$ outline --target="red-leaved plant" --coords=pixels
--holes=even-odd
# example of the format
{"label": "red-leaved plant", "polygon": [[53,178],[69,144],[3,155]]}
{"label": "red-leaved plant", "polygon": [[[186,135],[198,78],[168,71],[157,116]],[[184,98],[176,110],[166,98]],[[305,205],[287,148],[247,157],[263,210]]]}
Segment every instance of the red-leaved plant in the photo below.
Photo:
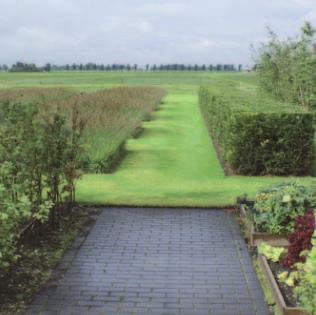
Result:
{"label": "red-leaved plant", "polygon": [[296,218],[294,232],[289,235],[288,239],[290,243],[286,256],[283,258],[282,263],[284,267],[292,267],[296,263],[305,261],[305,256],[300,254],[304,251],[312,249],[312,244],[311,240],[315,229],[315,217],[314,210],[309,210],[305,212],[304,216],[299,216]]}

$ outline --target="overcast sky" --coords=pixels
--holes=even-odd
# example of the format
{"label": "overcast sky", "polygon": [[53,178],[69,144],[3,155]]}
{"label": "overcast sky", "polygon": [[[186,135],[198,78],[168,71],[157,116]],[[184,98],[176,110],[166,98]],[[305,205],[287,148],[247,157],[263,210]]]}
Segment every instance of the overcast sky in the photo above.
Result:
{"label": "overcast sky", "polygon": [[266,39],[266,26],[269,26],[283,37],[294,35],[306,19],[316,25],[316,0],[111,0],[0,0],[0,64],[5,63],[10,64],[18,60],[41,64],[48,62],[60,64],[67,63],[86,63],[90,61],[98,63],[137,63],[141,64],[152,63],[192,63],[205,64],[225,63],[246,64],[251,62],[250,43],[257,44]]}

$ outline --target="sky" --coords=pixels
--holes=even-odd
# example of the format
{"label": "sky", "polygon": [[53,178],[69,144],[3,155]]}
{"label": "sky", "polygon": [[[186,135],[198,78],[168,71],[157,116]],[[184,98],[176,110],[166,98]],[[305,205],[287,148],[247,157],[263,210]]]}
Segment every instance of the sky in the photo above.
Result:
{"label": "sky", "polygon": [[57,64],[93,62],[107,64],[117,63],[124,64],[158,64],[165,63],[204,64],[230,63],[248,65],[252,62],[250,44],[256,46],[267,40],[267,26],[273,29],[283,38],[294,36],[305,21],[310,21],[316,27],[316,0],[143,0],[0,0],[0,64],[11,64],[17,61],[30,62],[41,64],[48,62]]}

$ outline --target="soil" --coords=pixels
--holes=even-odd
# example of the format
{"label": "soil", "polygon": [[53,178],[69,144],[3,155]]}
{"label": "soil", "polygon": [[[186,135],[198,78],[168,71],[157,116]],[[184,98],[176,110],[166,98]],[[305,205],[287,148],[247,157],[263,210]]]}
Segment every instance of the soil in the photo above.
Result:
{"label": "soil", "polygon": [[297,305],[293,290],[293,287],[288,286],[284,283],[278,280],[278,276],[281,272],[288,271],[286,272],[292,271],[288,268],[284,268],[281,264],[268,261],[270,267],[278,285],[281,292],[288,307],[296,307]]}

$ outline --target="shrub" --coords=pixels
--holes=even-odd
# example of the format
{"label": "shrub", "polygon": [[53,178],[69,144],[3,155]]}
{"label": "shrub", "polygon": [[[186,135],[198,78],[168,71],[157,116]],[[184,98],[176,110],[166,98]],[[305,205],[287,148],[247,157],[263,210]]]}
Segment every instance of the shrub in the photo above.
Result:
{"label": "shrub", "polygon": [[79,93],[70,89],[37,88],[25,89],[14,89],[0,90],[0,102],[8,100],[12,102],[31,103],[37,103],[41,116],[45,120],[57,113],[65,118],[65,122],[66,126],[71,128],[73,119],[73,110],[75,107],[79,119],[85,123],[85,127],[82,134],[82,138],[85,144],[86,154],[83,165],[86,171],[98,172],[100,173],[112,171],[113,169],[124,154],[124,144],[127,139],[132,137],[141,124],[142,120],[148,120],[151,114],[157,107],[165,93],[163,89],[151,87],[120,87],[110,89],[102,90],[90,93]]}
{"label": "shrub", "polygon": [[270,31],[270,39],[268,43],[262,44],[259,50],[257,61],[258,65],[257,70],[259,77],[260,86],[267,91],[278,98],[289,102],[293,102],[299,104],[303,107],[312,109],[316,109],[316,74],[315,70],[316,62],[315,36],[316,30],[312,27],[310,23],[305,23],[301,30],[300,36],[293,39],[279,40],[275,33]]}
{"label": "shrub", "polygon": [[288,250],[286,255],[282,261],[282,264],[286,267],[291,267],[295,264],[299,262],[304,262],[306,258],[304,254],[305,251],[311,250],[312,246],[311,240],[315,229],[315,221],[314,210],[307,210],[303,216],[298,216],[295,221],[294,232],[290,234],[288,238],[290,243]]}
{"label": "shrub", "polygon": [[57,113],[46,120],[40,119],[38,107],[31,105],[5,102],[0,104],[0,227],[1,236],[0,241],[0,275],[7,270],[14,261],[18,260],[17,245],[22,229],[31,222],[37,221],[43,223],[50,219],[52,229],[58,225],[60,216],[60,204],[65,201],[72,203],[74,193],[75,181],[79,175],[77,171],[80,158],[81,143],[80,138],[81,134],[80,129],[82,125],[76,116],[74,118],[72,128],[66,127],[65,118]]}
{"label": "shrub", "polygon": [[248,214],[254,225],[255,229],[264,232],[279,234],[287,234],[293,232],[295,220],[298,216],[303,216],[306,210],[310,209],[316,205],[316,197],[313,190],[295,183],[290,183],[288,184],[283,184],[267,189],[262,190],[258,192],[255,198],[255,202],[253,208],[249,209]]}
{"label": "shrub", "polygon": [[219,85],[209,88],[201,87],[199,94],[200,107],[211,135],[221,147],[224,160],[230,164],[237,174],[248,175],[306,175],[312,173],[314,157],[314,135],[313,114],[304,111],[298,107],[290,106],[276,101],[267,95],[254,91],[244,91],[234,83],[227,84],[223,87]]}

